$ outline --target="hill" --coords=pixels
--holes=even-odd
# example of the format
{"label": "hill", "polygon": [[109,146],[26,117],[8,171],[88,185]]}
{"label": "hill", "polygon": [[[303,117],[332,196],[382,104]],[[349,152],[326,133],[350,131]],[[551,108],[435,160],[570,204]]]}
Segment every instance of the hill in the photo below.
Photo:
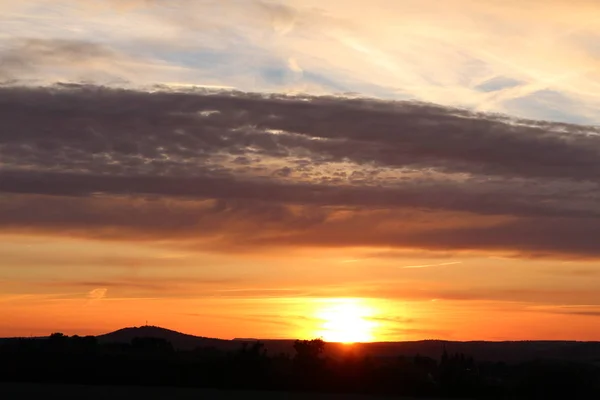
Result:
{"label": "hill", "polygon": [[225,350],[236,348],[240,344],[227,340],[197,336],[186,334],[172,330],[155,326],[142,326],[140,327],[128,327],[106,334],[97,336],[98,343],[130,343],[134,338],[138,337],[142,338],[147,337],[160,338],[169,341],[176,350],[191,350],[200,347],[214,347]]}

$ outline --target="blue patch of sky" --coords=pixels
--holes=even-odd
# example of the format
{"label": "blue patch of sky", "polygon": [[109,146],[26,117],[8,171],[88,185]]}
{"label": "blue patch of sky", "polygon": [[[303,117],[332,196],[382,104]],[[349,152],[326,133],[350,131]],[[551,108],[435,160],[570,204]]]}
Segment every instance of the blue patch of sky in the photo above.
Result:
{"label": "blue patch of sky", "polygon": [[322,82],[330,82],[329,86],[333,91],[349,93],[384,99],[389,99],[393,100],[398,99],[407,99],[411,97],[399,88],[383,86],[371,83],[367,81],[344,77],[340,77],[337,79],[329,78],[323,75],[312,75]]}
{"label": "blue patch of sky", "polygon": [[282,86],[294,81],[294,76],[293,72],[286,66],[267,66],[269,67],[260,68],[259,73],[261,77],[267,84],[271,85]]}
{"label": "blue patch of sky", "polygon": [[[287,60],[283,60],[270,54],[263,49],[245,43],[222,50],[208,49],[178,50],[167,51],[151,55],[168,63],[199,70],[213,78],[221,80],[224,85],[239,83],[236,78],[243,77],[251,77],[265,89],[272,89],[285,86],[304,83],[314,84],[333,93],[342,93],[351,92],[369,96],[384,98],[399,98],[399,91],[389,88],[354,79],[330,71],[319,72],[304,70],[301,74],[290,69]],[[141,55],[152,50],[134,46],[128,49]],[[238,87],[241,89],[256,90],[261,87]]]}
{"label": "blue patch of sky", "polygon": [[259,72],[264,84],[268,86],[277,86],[284,87],[288,85],[307,83],[308,84],[313,84],[326,90],[335,93],[339,93],[351,91],[351,88],[347,85],[345,85],[337,80],[315,72],[309,71],[297,72],[290,69],[288,65],[281,62],[276,62],[272,65],[261,68]]}
{"label": "blue patch of sky", "polygon": [[515,87],[523,83],[523,82],[512,78],[501,76],[497,76],[482,83],[474,87],[474,89],[483,92],[492,92],[508,88]]}
{"label": "blue patch of sky", "polygon": [[200,79],[217,81],[221,84],[234,86],[241,90],[276,90],[287,86],[305,83],[312,84],[332,93],[351,93],[365,96],[388,99],[405,99],[410,98],[398,88],[376,85],[329,68],[314,70],[305,69],[301,73],[291,70],[287,61],[252,43],[240,35],[231,32],[223,42],[224,46],[218,49],[211,47],[202,47],[201,43],[195,44],[193,48],[175,46],[171,48],[133,41],[109,43],[111,48],[135,58],[149,58],[198,71]]}
{"label": "blue patch of sky", "polygon": [[248,61],[247,58],[240,54],[233,54],[228,51],[216,51],[212,49],[199,49],[191,51],[180,51],[164,52],[156,56],[158,58],[169,63],[185,67],[204,69],[226,68],[235,66],[238,67]]}
{"label": "blue patch of sky", "polygon": [[552,121],[572,123],[588,125],[596,124],[600,121],[591,118],[581,113],[583,106],[572,99],[556,91],[550,90],[541,90],[526,96],[506,101],[503,105],[505,109],[509,114],[516,115],[523,117]]}
{"label": "blue patch of sky", "polygon": [[310,71],[304,71],[303,75],[303,79],[307,82],[315,84],[331,90],[337,92],[345,92],[350,91],[347,85],[344,85],[337,81],[320,74]]}
{"label": "blue patch of sky", "polygon": [[277,73],[278,67],[269,67],[282,62],[260,49],[247,47],[240,49],[235,48],[228,48],[221,50],[217,50],[210,48],[184,49],[175,49],[168,51],[162,51],[158,54],[150,54],[154,58],[175,65],[195,70],[204,77],[218,81],[222,84],[237,86],[243,83],[244,79],[261,80],[265,78],[273,80],[281,80],[282,73]]}

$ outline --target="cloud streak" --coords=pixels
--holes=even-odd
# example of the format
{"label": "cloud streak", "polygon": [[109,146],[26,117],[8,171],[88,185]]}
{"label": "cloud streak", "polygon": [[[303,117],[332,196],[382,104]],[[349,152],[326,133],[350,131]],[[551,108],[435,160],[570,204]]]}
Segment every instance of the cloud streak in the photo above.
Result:
{"label": "cloud streak", "polygon": [[406,266],[400,267],[403,269],[418,269],[434,267],[441,266],[446,266],[459,264],[463,263],[461,261],[458,261],[454,262],[449,262],[434,264],[413,265]]}

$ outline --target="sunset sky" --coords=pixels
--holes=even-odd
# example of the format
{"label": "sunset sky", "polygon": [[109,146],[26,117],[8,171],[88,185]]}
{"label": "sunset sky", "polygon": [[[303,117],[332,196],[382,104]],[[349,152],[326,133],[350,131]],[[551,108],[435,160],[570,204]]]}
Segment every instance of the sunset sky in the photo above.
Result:
{"label": "sunset sky", "polygon": [[263,0],[0,0],[0,336],[37,336],[59,331],[69,334],[98,334],[147,323],[209,337],[312,338],[346,341],[441,339],[455,340],[600,339],[600,3],[596,0]]}

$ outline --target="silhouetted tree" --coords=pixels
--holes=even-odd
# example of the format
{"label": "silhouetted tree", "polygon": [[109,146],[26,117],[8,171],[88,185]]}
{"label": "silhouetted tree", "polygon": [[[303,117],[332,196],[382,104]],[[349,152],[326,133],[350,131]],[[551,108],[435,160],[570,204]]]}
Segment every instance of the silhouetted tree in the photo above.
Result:
{"label": "silhouetted tree", "polygon": [[234,363],[233,368],[235,381],[241,386],[255,388],[261,387],[264,383],[263,381],[266,377],[268,366],[270,361],[263,342],[257,341],[251,344],[248,342],[244,342],[241,348],[234,355],[233,361]]}
{"label": "silhouetted tree", "polygon": [[51,334],[48,338],[47,343],[49,349],[55,351],[65,350],[69,337],[65,335],[64,334],[59,332],[56,332]]}
{"label": "silhouetted tree", "polygon": [[321,357],[324,351],[325,343],[322,339],[314,339],[312,340],[296,340],[294,344],[294,349],[296,352],[294,359],[294,365],[296,373],[300,379],[299,383],[301,387],[308,388],[314,388],[319,386],[324,377],[322,374],[324,365],[324,359]]}
{"label": "silhouetted tree", "polygon": [[49,340],[55,342],[62,342],[67,341],[65,340],[69,337],[60,332],[54,332],[56,333],[52,333],[49,337]]}
{"label": "silhouetted tree", "polygon": [[324,350],[325,346],[325,342],[321,339],[314,339],[312,340],[296,340],[294,344],[294,350],[296,351],[296,355],[295,359],[302,362],[317,362],[321,359],[320,357]]}

